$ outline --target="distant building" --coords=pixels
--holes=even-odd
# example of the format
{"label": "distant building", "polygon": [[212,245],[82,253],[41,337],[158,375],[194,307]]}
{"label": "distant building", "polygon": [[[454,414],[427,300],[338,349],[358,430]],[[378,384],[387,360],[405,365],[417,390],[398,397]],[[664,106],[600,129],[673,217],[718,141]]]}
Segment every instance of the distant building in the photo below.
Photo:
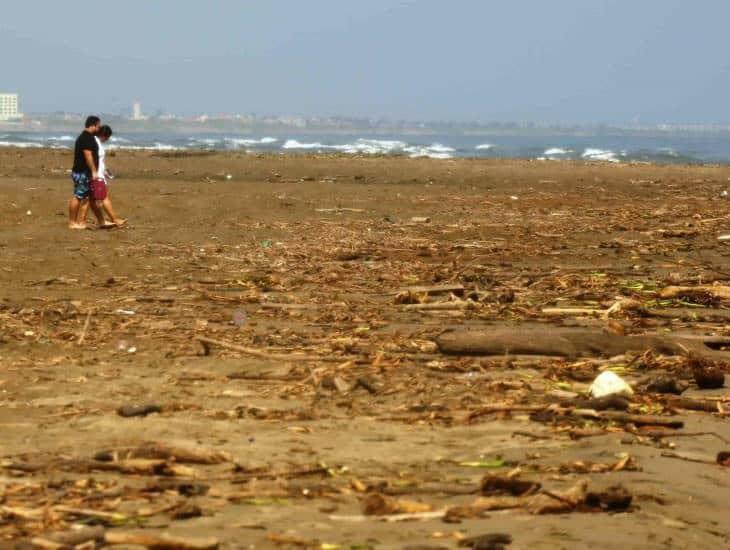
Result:
{"label": "distant building", "polygon": [[0,121],[7,121],[20,119],[23,116],[19,113],[18,106],[18,94],[0,93]]}
{"label": "distant building", "polygon": [[137,101],[133,103],[132,108],[132,120],[144,120],[144,116],[143,116],[141,107],[141,103]]}

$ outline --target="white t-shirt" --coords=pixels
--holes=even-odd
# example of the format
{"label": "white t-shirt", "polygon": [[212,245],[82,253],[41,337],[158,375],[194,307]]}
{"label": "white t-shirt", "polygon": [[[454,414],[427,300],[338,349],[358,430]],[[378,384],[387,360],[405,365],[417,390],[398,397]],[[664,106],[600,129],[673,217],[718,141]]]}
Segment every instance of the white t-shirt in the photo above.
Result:
{"label": "white t-shirt", "polygon": [[103,179],[108,183],[106,176],[105,155],[105,150],[103,145],[100,139],[95,136],[98,146],[98,166],[97,168],[98,178]]}

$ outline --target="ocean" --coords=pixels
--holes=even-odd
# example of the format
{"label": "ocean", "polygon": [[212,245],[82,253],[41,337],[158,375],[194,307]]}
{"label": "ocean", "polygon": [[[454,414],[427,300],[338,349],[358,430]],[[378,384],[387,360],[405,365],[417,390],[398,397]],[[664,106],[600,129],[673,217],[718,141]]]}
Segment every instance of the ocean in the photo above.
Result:
{"label": "ocean", "polygon": [[[643,136],[582,135],[578,136],[554,135],[485,135],[475,136],[453,135],[394,135],[373,137],[360,135],[324,134],[311,135],[303,133],[292,132],[284,135],[190,134],[122,133],[111,138],[110,149],[168,151],[204,150],[252,153],[264,152],[287,154],[316,153],[338,153],[354,155],[396,155],[415,158],[425,157],[437,159],[465,158],[508,158],[542,160],[579,160],[621,163],[636,162],[704,164],[711,163],[730,164],[730,134]],[[0,132],[0,147],[40,148],[45,147],[67,149],[72,147],[76,136],[68,134],[48,134],[25,132]]]}

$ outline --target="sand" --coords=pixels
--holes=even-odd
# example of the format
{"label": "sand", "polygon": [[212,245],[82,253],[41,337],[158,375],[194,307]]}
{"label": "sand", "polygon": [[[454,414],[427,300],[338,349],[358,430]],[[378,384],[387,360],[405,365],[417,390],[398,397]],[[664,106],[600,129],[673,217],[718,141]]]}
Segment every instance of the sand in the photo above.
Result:
{"label": "sand", "polygon": [[[730,185],[730,167],[625,165],[587,163],[217,154],[176,154],[118,151],[108,161],[117,176],[110,191],[116,210],[130,221],[124,229],[75,231],[66,229],[66,205],[71,193],[68,151],[4,149],[0,151],[0,425],[3,434],[0,491],[4,504],[36,509],[59,504],[134,515],[153,509],[143,521],[113,528],[190,537],[217,537],[224,548],[417,548],[454,548],[463,537],[499,532],[512,535],[512,548],[730,548],[727,508],[728,469],[711,463],[719,451],[730,450],[728,419],[708,413],[682,412],[683,433],[712,432],[716,435],[651,438],[618,426],[590,423],[575,428],[608,430],[594,437],[571,439],[564,423],[538,423],[525,412],[489,414],[467,423],[467,414],[487,405],[548,403],[585,390],[598,368],[566,358],[457,357],[440,354],[434,342],[445,329],[539,326],[586,326],[622,332],[729,336],[723,301],[701,309],[701,316],[638,317],[626,311],[609,322],[599,316],[545,315],[545,307],[605,308],[627,296],[656,308],[686,308],[683,304],[657,302],[656,290],[669,284],[725,283],[730,277],[730,245],[717,237],[730,232],[730,202],[719,197]],[[630,511],[536,515],[524,510],[495,511],[477,519],[388,522],[360,515],[366,493],[382,492],[441,508],[474,501],[473,489],[484,474],[515,469],[557,492],[583,480],[598,489],[621,484],[634,495]],[[133,447],[145,441],[228,452],[237,464],[193,465],[197,481],[211,487],[206,495],[187,497],[172,491],[143,491],[156,477],[59,466],[72,457],[88,460],[101,450]],[[4,510],[0,516],[0,535],[9,541],[68,527],[73,519],[21,520]],[[655,372],[660,360],[634,363],[620,372],[634,384]],[[163,413],[123,419],[115,410],[127,404],[159,404]],[[635,467],[600,473],[581,472],[576,462],[612,466],[628,456]],[[636,398],[638,412],[662,413],[662,399],[640,391]],[[457,296],[406,291],[410,286],[463,285]],[[194,503],[203,514],[183,521],[164,508]],[[253,353],[210,346],[206,353],[197,336],[243,346]],[[726,395],[726,390],[703,391],[692,385],[685,396],[708,398]],[[457,302],[451,310],[418,309],[418,303]],[[505,466],[491,469],[465,465],[498,457]],[[582,381],[566,374],[571,366],[590,370]],[[662,455],[669,451],[708,462],[691,462]],[[24,472],[17,464],[39,465]]]}

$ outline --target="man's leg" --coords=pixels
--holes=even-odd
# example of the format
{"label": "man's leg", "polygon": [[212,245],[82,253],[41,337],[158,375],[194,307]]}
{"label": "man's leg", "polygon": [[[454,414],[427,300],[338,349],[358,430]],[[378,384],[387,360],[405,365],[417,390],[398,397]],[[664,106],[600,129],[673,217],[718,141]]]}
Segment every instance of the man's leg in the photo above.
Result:
{"label": "man's leg", "polygon": [[97,220],[98,226],[102,227],[106,226],[104,217],[102,209],[100,205],[100,201],[95,200],[92,198],[89,199],[89,204]]}
{"label": "man's leg", "polygon": [[103,209],[112,222],[119,227],[123,226],[127,221],[124,219],[118,218],[112,207],[112,203],[108,195],[102,202]]}
{"label": "man's leg", "polygon": [[80,200],[80,206],[78,212],[77,222],[77,226],[81,226],[86,229],[86,222],[88,214],[89,206],[89,202],[90,202],[88,198],[83,198],[85,199]]}
{"label": "man's leg", "polygon": [[80,203],[79,199],[74,195],[69,201],[69,228],[76,229],[78,225],[79,211],[80,207]]}

